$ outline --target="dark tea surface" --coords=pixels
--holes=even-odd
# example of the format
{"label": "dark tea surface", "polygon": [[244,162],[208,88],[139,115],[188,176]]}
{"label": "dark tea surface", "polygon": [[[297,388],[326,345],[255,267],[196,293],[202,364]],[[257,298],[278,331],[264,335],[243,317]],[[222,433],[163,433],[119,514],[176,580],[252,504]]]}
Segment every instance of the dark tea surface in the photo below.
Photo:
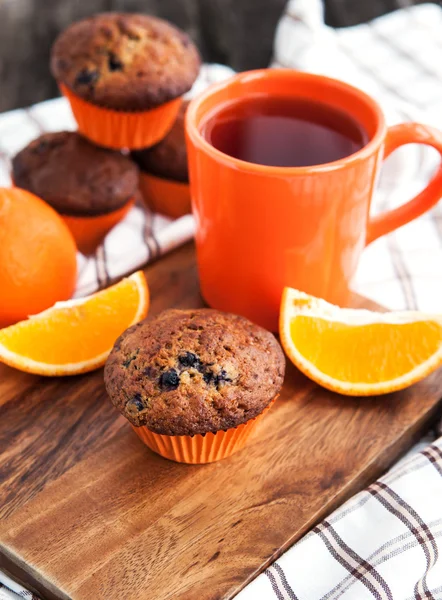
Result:
{"label": "dark tea surface", "polygon": [[221,152],[241,160],[262,165],[289,167],[299,167],[317,165],[332,162],[350,155],[362,148],[368,141],[368,135],[360,124],[349,115],[326,104],[300,98],[258,96],[250,98],[246,98],[226,104],[210,116],[203,125],[201,132],[208,142]]}

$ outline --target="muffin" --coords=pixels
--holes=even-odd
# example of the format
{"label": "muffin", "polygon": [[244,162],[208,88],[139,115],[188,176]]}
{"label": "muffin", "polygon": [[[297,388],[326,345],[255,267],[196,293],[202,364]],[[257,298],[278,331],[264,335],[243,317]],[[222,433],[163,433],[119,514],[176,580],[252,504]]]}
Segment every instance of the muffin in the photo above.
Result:
{"label": "muffin", "polygon": [[285,368],[285,360],[281,348],[273,335],[242,317],[209,309],[194,310],[167,310],[151,320],[145,320],[131,327],[118,338],[106,364],[104,374],[106,388],[113,404],[129,421],[140,438],[155,452],[178,462],[205,463],[223,458],[240,449],[254,430],[259,419],[277,396],[282,386]]}
{"label": "muffin", "polygon": [[116,148],[138,149],[150,146],[160,141],[171,127],[178,113],[182,95],[190,89],[198,74],[201,62],[199,53],[187,34],[165,21],[148,15],[111,12],[92,16],[71,25],[59,35],[53,46],[51,56],[51,70],[62,91],[68,98],[81,133],[100,145]]}
{"label": "muffin", "polygon": [[15,156],[12,161],[12,177],[15,185],[29,191],[43,199],[61,215],[72,232],[80,251],[86,254],[94,250],[111,228],[123,218],[131,207],[138,192],[139,177],[138,168],[130,159],[115,151],[97,147],[75,132],[64,131],[44,134],[33,141]]}
{"label": "muffin", "polygon": [[164,139],[151,148],[133,152],[132,157],[140,168],[140,189],[146,203],[153,211],[161,213],[173,218],[177,218],[191,212],[187,156],[184,127],[185,112],[190,101],[184,101],[181,106],[176,121]]}

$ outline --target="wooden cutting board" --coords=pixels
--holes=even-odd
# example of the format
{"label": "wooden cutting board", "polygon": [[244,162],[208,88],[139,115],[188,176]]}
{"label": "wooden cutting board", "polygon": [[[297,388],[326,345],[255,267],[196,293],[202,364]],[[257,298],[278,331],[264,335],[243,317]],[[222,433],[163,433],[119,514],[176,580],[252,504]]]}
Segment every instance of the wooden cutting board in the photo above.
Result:
{"label": "wooden cutting board", "polygon": [[[0,512],[0,566],[46,599],[103,600],[229,599],[336,506],[377,477],[402,454],[441,411],[442,371],[405,391],[383,397],[360,399],[345,398],[319,388],[289,365],[283,392],[247,448],[227,460],[202,467],[174,464],[154,454],[142,444],[106,398],[101,370],[85,376],[47,379],[26,375],[5,367],[0,367]],[[151,315],[167,307],[201,307],[193,247],[189,244],[146,269],[153,301]]]}

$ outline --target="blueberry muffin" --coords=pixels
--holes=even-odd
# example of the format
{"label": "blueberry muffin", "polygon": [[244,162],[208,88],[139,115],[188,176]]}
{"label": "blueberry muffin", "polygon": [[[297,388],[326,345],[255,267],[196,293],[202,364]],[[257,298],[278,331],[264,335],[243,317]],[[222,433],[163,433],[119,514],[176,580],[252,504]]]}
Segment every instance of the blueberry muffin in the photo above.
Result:
{"label": "blueberry muffin", "polygon": [[188,167],[184,127],[184,120],[189,101],[184,101],[181,106],[176,120],[172,128],[160,142],[151,148],[133,152],[132,157],[138,165],[142,173],[147,173],[159,177],[175,181],[188,183]]}
{"label": "blueberry muffin", "polygon": [[278,394],[284,381],[285,359],[279,344],[273,335],[242,317],[209,309],[194,310],[168,310],[153,319],[143,321],[128,329],[116,342],[106,364],[104,374],[106,388],[113,404],[136,428],[145,427],[151,432],[168,436],[192,436],[219,432],[235,428],[260,415]]}
{"label": "blueberry muffin", "polygon": [[58,36],[52,48],[51,61],[51,71],[56,80],[81,98],[99,106],[126,111],[144,111],[168,102],[182,95],[190,89],[198,74],[201,62],[199,53],[187,34],[167,22],[157,18],[141,14],[110,12],[95,15],[72,24]]}
{"label": "blueberry muffin", "polygon": [[97,147],[75,132],[64,131],[44,134],[33,141],[12,159],[12,175],[15,185],[29,191],[43,199],[62,215],[81,216],[89,217],[111,213],[123,207],[137,193],[139,175],[137,166],[129,159],[119,152]]}

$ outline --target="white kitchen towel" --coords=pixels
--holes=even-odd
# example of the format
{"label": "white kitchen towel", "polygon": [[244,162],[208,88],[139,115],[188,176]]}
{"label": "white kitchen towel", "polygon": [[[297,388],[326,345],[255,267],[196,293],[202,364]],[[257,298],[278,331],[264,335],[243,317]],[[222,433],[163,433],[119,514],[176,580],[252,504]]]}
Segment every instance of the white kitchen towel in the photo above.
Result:
{"label": "white kitchen towel", "polygon": [[[161,215],[153,213],[140,203],[128,213],[125,219],[110,232],[103,243],[92,256],[88,257],[78,254],[78,276],[76,296],[84,296],[106,286],[111,282],[143,266],[151,260],[182,244],[192,238],[194,233],[194,222],[192,216],[188,215],[174,221]],[[68,101],[64,97],[43,102],[26,109],[21,109],[0,114],[0,186],[7,186],[11,185],[10,172],[10,161],[15,154],[36,137],[45,132],[77,129]],[[200,74],[188,96],[190,97],[212,83],[229,77],[234,71],[223,65],[211,64],[202,66]]]}

